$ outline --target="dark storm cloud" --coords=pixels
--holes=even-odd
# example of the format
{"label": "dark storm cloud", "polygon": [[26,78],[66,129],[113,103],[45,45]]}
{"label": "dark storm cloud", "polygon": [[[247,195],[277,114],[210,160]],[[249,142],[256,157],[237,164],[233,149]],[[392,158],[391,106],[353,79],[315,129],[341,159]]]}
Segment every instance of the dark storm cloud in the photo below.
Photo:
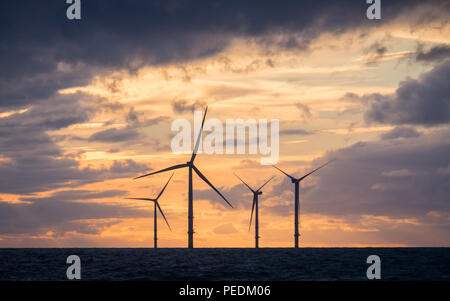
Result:
{"label": "dark storm cloud", "polygon": [[[18,50],[5,47],[7,49],[0,50],[0,64],[6,68],[1,68],[0,75],[0,107],[23,107],[41,100],[53,97],[59,89],[63,89],[75,86],[82,86],[88,84],[93,76],[97,73],[95,68],[85,66],[81,67],[71,67],[70,70],[59,70],[57,64],[53,61],[58,59],[50,56],[45,58],[45,63],[53,67],[52,69],[44,68],[40,69],[40,65],[34,66],[36,70],[30,70],[27,68],[20,70],[23,64],[35,65],[33,56],[36,55],[33,51],[32,45],[26,46],[22,45],[26,50],[23,57],[15,57],[18,53],[10,53]],[[2,41],[1,44],[8,45],[8,41]],[[20,69],[14,72],[14,68]]]}
{"label": "dark storm cloud", "polygon": [[[82,20],[70,22],[65,15],[68,5],[63,1],[43,2],[33,1],[8,1],[2,4],[0,34],[0,54],[0,105],[4,107],[13,106],[23,106],[53,96],[58,89],[87,84],[93,76],[119,68],[124,68],[134,72],[144,65],[187,61],[213,55],[223,50],[234,37],[254,37],[262,41],[267,33],[286,33],[288,37],[283,48],[306,48],[313,39],[325,32],[338,34],[358,27],[377,26],[365,18],[367,4],[362,1],[351,1],[347,3],[332,1],[286,1],[280,6],[268,1],[242,1],[238,3],[227,1],[118,1],[92,1],[82,2]],[[384,3],[383,20],[392,20],[406,10],[415,6],[422,1],[409,1],[407,5],[398,0]],[[448,11],[450,6],[443,1],[435,1],[437,10]]]}
{"label": "dark storm cloud", "polygon": [[402,126],[398,126],[392,130],[381,135],[381,139],[385,139],[383,140],[389,139],[406,138],[410,138],[419,137],[420,133],[413,128],[411,127]]}
{"label": "dark storm cloud", "polygon": [[418,61],[431,62],[438,62],[450,59],[450,45],[444,44],[440,45],[437,45],[426,51],[421,48],[423,47],[419,47],[419,48],[416,55],[416,60]]}
{"label": "dark storm cloud", "polygon": [[101,192],[82,190],[66,190],[57,192],[48,197],[37,197],[23,198],[22,200],[29,203],[12,203],[0,202],[0,234],[45,234],[48,230],[58,234],[62,234],[66,232],[74,232],[88,234],[95,234],[105,227],[118,222],[116,221],[110,221],[106,222],[96,221],[98,219],[115,219],[145,216],[145,211],[130,207],[118,205],[113,205],[94,202],[76,202],[81,200],[98,199],[103,199],[107,198],[111,199],[118,198],[124,195],[126,191],[116,190],[109,190]]}
{"label": "dark storm cloud", "polygon": [[401,125],[405,124],[431,126],[442,124],[446,124],[450,122],[450,81],[450,62],[446,62],[421,75],[418,79],[407,79],[400,83],[394,94],[384,95],[376,93],[367,95],[360,97],[354,94],[349,93],[344,98],[348,100],[361,101],[366,107],[364,118],[369,123],[374,122],[379,123]]}

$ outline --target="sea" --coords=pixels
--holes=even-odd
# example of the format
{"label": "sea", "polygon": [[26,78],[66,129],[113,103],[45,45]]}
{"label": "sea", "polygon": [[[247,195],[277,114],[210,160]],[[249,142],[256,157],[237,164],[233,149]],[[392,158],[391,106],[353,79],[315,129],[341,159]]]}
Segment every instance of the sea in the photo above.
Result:
{"label": "sea", "polygon": [[0,281],[67,281],[66,271],[72,263],[66,263],[68,255],[76,255],[80,258],[81,280],[94,281],[251,281],[367,281],[366,271],[371,264],[366,262],[369,255],[377,255],[380,259],[380,280],[393,281],[450,281],[450,248],[266,248],[255,249],[239,248],[206,248],[200,249],[164,248],[158,249],[138,248],[9,248],[0,250]]}

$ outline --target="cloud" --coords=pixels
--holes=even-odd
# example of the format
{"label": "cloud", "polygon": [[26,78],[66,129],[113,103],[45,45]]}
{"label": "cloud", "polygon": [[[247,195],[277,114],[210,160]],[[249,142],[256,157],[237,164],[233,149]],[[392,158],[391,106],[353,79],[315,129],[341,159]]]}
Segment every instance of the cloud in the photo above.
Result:
{"label": "cloud", "polygon": [[110,174],[109,178],[110,177],[114,178],[120,175],[120,177],[127,176],[131,176],[136,175],[143,172],[153,170],[147,165],[138,163],[133,160],[129,159],[125,159],[127,160],[114,160],[113,164],[108,168],[104,172]]}
{"label": "cloud", "polygon": [[134,124],[139,123],[140,115],[139,113],[134,110],[134,107],[131,107],[127,115],[126,116],[126,122],[129,124]]}
{"label": "cloud", "polygon": [[95,199],[109,198],[126,194],[126,191],[118,190],[109,190],[98,192],[99,191],[81,190],[61,190],[54,193],[47,197],[23,197],[19,200],[29,203],[40,202],[66,201],[72,201],[77,200],[75,201]]}
{"label": "cloud", "polygon": [[[301,182],[300,190],[301,208],[303,214],[323,216],[330,218],[338,218],[359,228],[364,217],[380,218],[385,221],[389,220],[393,223],[403,223],[408,220],[414,220],[419,224],[442,232],[450,230],[448,219],[442,218],[430,219],[429,214],[436,212],[443,216],[450,215],[450,203],[448,202],[450,174],[449,170],[450,164],[450,138],[447,127],[417,137],[398,139],[385,139],[368,142],[359,142],[347,147],[326,153],[322,158],[313,161],[309,168],[299,168],[296,162],[285,162],[280,168],[295,176],[301,176],[332,158],[338,159]],[[263,197],[269,201],[263,208],[268,213],[280,216],[292,216],[293,210],[294,187],[290,180],[280,173],[272,185],[265,189]],[[242,203],[245,207],[250,201],[250,195],[234,195],[238,199],[249,200]],[[383,229],[389,226],[389,221],[382,225],[376,225],[373,229]],[[240,191],[234,187],[225,191],[232,194]],[[400,233],[406,229],[397,229]]]}
{"label": "cloud", "polygon": [[450,165],[446,166],[448,167],[438,168],[438,170],[437,170],[439,174],[444,175],[450,175]]}
{"label": "cloud", "polygon": [[97,234],[106,227],[118,222],[118,220],[101,221],[103,219],[115,219],[145,216],[145,212],[132,207],[120,205],[113,205],[95,202],[78,202],[82,200],[98,199],[119,197],[124,195],[126,191],[116,190],[110,190],[99,192],[84,190],[65,190],[54,193],[48,197],[34,197],[22,198],[28,203],[12,203],[0,202],[0,234],[26,234],[31,235],[44,234],[51,231],[59,235],[69,232],[74,232],[88,234]]}
{"label": "cloud", "polygon": [[377,41],[370,46],[364,51],[366,54],[365,58],[366,62],[366,64],[371,65],[373,65],[377,63],[381,60],[382,60],[388,50],[386,46],[381,43],[383,42]]}
{"label": "cloud", "polygon": [[[67,155],[56,142],[58,138],[54,139],[46,132],[65,128],[69,126],[87,121],[99,111],[103,103],[103,99],[80,94],[73,95],[59,95],[36,104],[23,113],[16,113],[0,119],[0,154],[3,160],[0,161],[0,193],[27,194],[63,187],[75,187],[89,183],[97,182],[112,178],[127,177],[146,170],[148,166],[144,164],[138,164],[133,161],[126,161],[122,163],[114,162],[112,168],[104,167],[100,169],[80,168],[78,161]],[[122,164],[120,169],[117,164]]]}
{"label": "cloud", "polygon": [[359,97],[353,94],[347,94],[345,99],[360,100],[366,107],[364,118],[369,123],[378,123],[400,125],[410,124],[415,125],[433,126],[443,124],[448,124],[450,121],[450,84],[450,61],[435,67],[430,71],[423,74],[417,79],[407,79],[400,83],[394,94],[383,95],[377,93],[365,95]]}
{"label": "cloud", "polygon": [[403,126],[400,126],[396,127],[392,130],[381,135],[381,139],[385,140],[389,139],[406,138],[412,138],[419,137],[420,133],[413,128],[411,127]]}
{"label": "cloud", "polygon": [[[343,3],[310,1],[303,2],[291,1],[280,6],[267,2],[255,4],[251,1],[241,1],[238,6],[227,2],[193,1],[135,1],[131,4],[116,0],[111,0],[106,4],[102,1],[86,1],[82,6],[82,20],[75,22],[65,19],[67,4],[63,1],[43,5],[34,1],[22,2],[11,1],[3,4],[0,16],[3,25],[0,30],[0,44],[9,46],[0,49],[0,107],[25,106],[53,96],[58,90],[70,87],[87,85],[94,76],[125,68],[132,74],[145,65],[160,65],[170,63],[181,63],[214,55],[227,48],[235,38],[251,38],[263,45],[296,50],[305,50],[310,42],[324,33],[337,34],[353,30],[373,27],[373,22],[367,22],[364,13],[368,5],[348,0],[348,4]],[[408,5],[393,0],[384,4],[385,23],[408,11],[410,16],[417,14],[420,21],[421,10],[415,9],[422,1],[409,1]],[[444,1],[434,1],[434,10],[444,15],[450,10]],[[282,40],[270,40],[270,34],[281,34]],[[133,13],[123,14],[131,9]],[[441,18],[436,13],[434,19]]]}
{"label": "cloud", "polygon": [[214,228],[213,232],[217,234],[222,234],[226,235],[229,234],[238,233],[238,232],[233,225],[234,224],[228,223],[224,224],[223,224],[215,228]]}
{"label": "cloud", "polygon": [[280,135],[309,135],[314,134],[312,133],[314,132],[300,129],[283,129],[285,130],[280,130]]}
{"label": "cloud", "polygon": [[175,113],[180,114],[187,112],[193,112],[196,110],[203,110],[207,103],[203,102],[197,101],[190,104],[183,100],[179,100],[181,101],[173,101],[172,104],[172,108]]}
{"label": "cloud", "polygon": [[74,124],[86,122],[99,110],[105,100],[102,98],[95,97],[80,93],[69,95],[57,95],[52,98],[42,100],[39,105],[30,106],[24,113],[18,113],[4,118],[0,118],[0,125],[4,128],[18,127],[23,128],[37,128],[37,130],[55,130],[64,128]]}
{"label": "cloud", "polygon": [[394,170],[382,172],[381,175],[387,177],[404,177],[413,176],[417,174],[407,169],[400,169],[398,170]]}
{"label": "cloud", "polygon": [[115,160],[110,168],[104,167],[100,169],[81,168],[76,160],[60,158],[40,154],[36,157],[18,157],[10,158],[11,160],[0,164],[0,177],[3,179],[0,184],[0,193],[23,194],[27,194],[65,187],[76,187],[91,183],[104,181],[108,179],[131,177],[150,169],[147,165],[137,163],[132,160],[119,161]]}
{"label": "cloud", "polygon": [[257,168],[261,167],[261,165],[259,161],[250,159],[242,159],[237,166],[234,167],[237,168],[242,169],[247,168]]}
{"label": "cloud", "polygon": [[137,138],[141,137],[137,129],[133,128],[126,127],[121,129],[113,128],[100,131],[95,133],[88,138],[90,142],[96,141],[100,142],[113,143],[139,139]]}
{"label": "cloud", "polygon": [[[303,183],[302,187],[303,203],[303,210],[307,212],[335,216],[344,216],[350,214],[388,216],[392,218],[410,218],[421,217],[429,211],[450,212],[450,204],[447,199],[450,192],[449,175],[438,173],[439,168],[450,165],[450,140],[447,129],[420,136],[421,137],[399,140],[383,140],[356,144],[327,154],[326,158],[338,158],[338,160],[329,165],[317,174],[316,181]],[[283,191],[275,191],[277,195]]]}
{"label": "cloud", "polygon": [[[219,190],[236,209],[242,208],[248,208],[251,206],[252,198],[252,194],[245,185],[241,183],[233,186],[231,188],[223,187],[219,187],[213,183]],[[196,199],[207,200],[213,204],[218,206],[222,209],[226,210],[231,209],[217,193],[211,189],[200,190],[196,189],[198,190],[194,190],[194,198]]]}
{"label": "cloud", "polygon": [[89,142],[117,143],[122,142],[128,142],[135,141],[139,139],[142,140],[143,136],[139,131],[141,128],[158,124],[158,123],[167,121],[170,118],[163,116],[147,119],[143,114],[135,111],[132,106],[129,111],[125,116],[126,126],[122,128],[111,128],[99,131],[91,135],[88,139]]}
{"label": "cloud", "polygon": [[420,45],[416,55],[416,60],[418,61],[429,62],[441,62],[450,59],[450,45],[446,44],[441,44],[443,45],[438,45],[431,48],[427,51],[422,50],[424,49]]}
{"label": "cloud", "polygon": [[301,103],[296,103],[296,107],[301,111],[300,117],[301,117],[303,121],[307,121],[306,120],[311,118],[312,116],[310,108],[306,105]]}

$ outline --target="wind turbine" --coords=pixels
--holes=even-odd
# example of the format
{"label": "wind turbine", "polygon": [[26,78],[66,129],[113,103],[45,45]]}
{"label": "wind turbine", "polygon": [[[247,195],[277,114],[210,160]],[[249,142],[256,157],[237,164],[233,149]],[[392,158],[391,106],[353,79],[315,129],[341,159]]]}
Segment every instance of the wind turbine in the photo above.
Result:
{"label": "wind turbine", "polygon": [[262,193],[261,189],[274,178],[272,177],[268,180],[259,188],[256,191],[253,189],[244,181],[236,174],[235,175],[253,194],[253,199],[251,216],[250,220],[249,231],[250,231],[251,224],[252,222],[253,212],[255,212],[255,248],[259,248],[259,222],[258,203],[258,196],[263,194]]}
{"label": "wind turbine", "polygon": [[298,178],[296,178],[292,176],[281,170],[281,169],[274,165],[272,166],[274,167],[291,179],[291,182],[295,184],[295,236],[295,248],[298,248],[300,234],[299,233],[299,196],[300,182],[313,173],[325,166],[335,160],[333,159],[324,164],[308,173],[302,177]]}
{"label": "wind turbine", "polygon": [[208,107],[206,107],[203,118],[202,123],[194,149],[190,160],[184,164],[180,164],[176,165],[160,170],[136,177],[135,179],[141,178],[168,171],[187,167],[189,171],[189,175],[188,180],[189,184],[188,189],[188,248],[193,248],[193,236],[194,232],[193,227],[193,182],[192,177],[193,171],[217,193],[229,206],[233,208],[233,207],[222,194],[219,190],[216,189],[213,185],[200,171],[194,164],[194,161],[196,157],[205,120],[206,115]]}
{"label": "wind turbine", "polygon": [[171,228],[160,206],[158,202],[158,200],[164,191],[173,176],[173,173],[166,184],[158,195],[155,199],[147,198],[127,198],[125,199],[141,200],[154,202],[154,248],[157,248],[157,207],[160,212],[166,222],[166,223],[169,228],[170,231],[172,229]]}

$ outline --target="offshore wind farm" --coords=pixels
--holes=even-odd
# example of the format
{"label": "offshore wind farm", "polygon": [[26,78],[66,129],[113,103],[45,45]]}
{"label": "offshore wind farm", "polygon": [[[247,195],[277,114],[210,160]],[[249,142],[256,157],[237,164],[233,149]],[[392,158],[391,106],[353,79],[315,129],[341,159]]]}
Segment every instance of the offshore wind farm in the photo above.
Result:
{"label": "offshore wind farm", "polygon": [[[194,164],[202,139],[201,139],[208,109],[207,105],[204,111],[200,129],[194,144],[195,145],[190,160],[184,164],[178,164],[156,171],[135,177],[134,180],[139,179],[165,172],[184,168],[188,168],[189,171],[188,184],[188,248],[194,248],[194,228],[193,203],[194,199],[193,190],[193,171],[206,183],[233,209],[232,205],[225,197],[200,171]],[[296,178],[288,174],[277,167],[272,166],[291,179],[295,186],[294,202],[295,232],[294,236],[295,240],[294,247],[299,248],[299,216],[300,212],[299,187],[301,181],[333,161],[333,159],[308,173],[300,178]],[[252,189],[249,185],[236,174],[234,174],[253,194],[253,199],[251,209],[249,231],[252,223],[253,215],[255,216],[254,222],[255,226],[255,248],[259,248],[259,196],[262,195],[262,188],[268,184],[274,177],[274,175],[256,190]],[[173,175],[172,175],[156,199],[131,198],[131,199],[154,201],[155,205],[154,214],[154,247],[157,248],[156,236],[157,238],[157,213],[156,208],[158,207],[166,222],[170,229],[170,227],[157,201],[165,189]]]}
{"label": "offshore wind farm", "polygon": [[[200,145],[208,107],[204,111],[201,125],[189,161],[134,177],[133,180],[145,179],[150,181],[152,175],[188,168],[188,191],[187,195],[188,215],[188,248],[171,248],[158,246],[158,212],[162,216],[169,230],[173,230],[161,207],[160,202],[169,184],[175,176],[173,172],[156,197],[126,197],[127,200],[153,202],[153,249],[141,248],[110,249],[106,248],[94,249],[87,248],[35,249],[0,249],[0,256],[10,257],[12,251],[16,255],[13,260],[0,262],[0,271],[11,271],[14,265],[16,273],[9,272],[7,277],[0,275],[0,280],[22,280],[25,276],[29,280],[61,280],[60,266],[48,264],[50,258],[72,254],[79,254],[87,263],[87,267],[83,271],[83,279],[94,280],[145,280],[194,281],[217,280],[251,281],[290,280],[324,281],[337,280],[364,280],[365,257],[375,253],[384,258],[384,264],[391,264],[391,268],[383,269],[383,280],[450,280],[448,270],[442,269],[441,261],[450,261],[450,253],[447,248],[410,248],[406,250],[398,248],[322,248],[300,247],[300,217],[301,213],[300,198],[300,183],[337,159],[331,159],[298,178],[275,165],[271,165],[295,186],[292,194],[283,196],[290,204],[293,196],[294,226],[294,246],[272,247],[268,244],[261,248],[260,243],[260,223],[266,224],[265,219],[260,220],[260,203],[264,188],[277,176],[265,173],[254,173],[251,178],[252,182],[265,175],[266,179],[259,188],[254,188],[237,173],[232,174],[251,192],[252,198],[248,231],[251,231],[252,221],[254,226],[254,251],[250,248],[202,248],[194,249],[194,202],[193,175],[194,171],[231,209],[235,208],[229,200],[194,164]],[[411,268],[410,261],[419,258],[434,258],[419,268]],[[20,273],[20,267],[25,264],[20,258],[32,258],[26,262],[28,277]],[[248,202],[247,198],[240,200],[232,200],[239,203]],[[358,258],[359,265],[355,268],[354,258]],[[170,237],[165,237],[165,242],[170,241]],[[174,200],[165,199],[166,204]],[[271,229],[265,226],[266,231]]]}

